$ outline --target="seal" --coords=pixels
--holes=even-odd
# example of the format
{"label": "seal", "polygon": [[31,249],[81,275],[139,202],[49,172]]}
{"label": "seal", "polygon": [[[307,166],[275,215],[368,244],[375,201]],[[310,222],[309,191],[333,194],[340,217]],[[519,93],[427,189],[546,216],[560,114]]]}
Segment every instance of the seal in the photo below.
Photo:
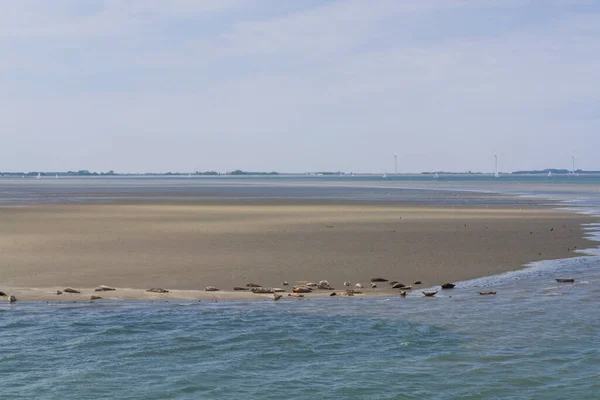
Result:
{"label": "seal", "polygon": [[379,277],[377,278],[371,278],[371,282],[388,282],[388,280],[384,278]]}
{"label": "seal", "polygon": [[168,293],[169,291],[165,289],[161,288],[149,288],[151,289],[147,289],[146,292],[157,293]]}

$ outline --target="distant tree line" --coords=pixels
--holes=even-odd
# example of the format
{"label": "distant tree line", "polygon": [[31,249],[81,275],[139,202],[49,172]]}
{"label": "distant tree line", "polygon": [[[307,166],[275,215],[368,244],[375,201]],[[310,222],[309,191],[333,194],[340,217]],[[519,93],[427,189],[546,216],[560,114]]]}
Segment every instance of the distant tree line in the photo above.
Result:
{"label": "distant tree line", "polygon": [[[514,174],[549,174],[547,173],[556,174],[568,174],[572,172],[571,170],[565,169],[554,169],[550,168],[552,169],[536,170],[529,170],[515,171],[511,173]],[[575,172],[575,173],[582,174],[595,174],[600,173],[600,171],[587,171],[579,169],[578,168]]]}
{"label": "distant tree line", "polygon": [[238,169],[228,173],[231,175],[277,175],[280,173],[276,172],[251,172],[243,171]]}

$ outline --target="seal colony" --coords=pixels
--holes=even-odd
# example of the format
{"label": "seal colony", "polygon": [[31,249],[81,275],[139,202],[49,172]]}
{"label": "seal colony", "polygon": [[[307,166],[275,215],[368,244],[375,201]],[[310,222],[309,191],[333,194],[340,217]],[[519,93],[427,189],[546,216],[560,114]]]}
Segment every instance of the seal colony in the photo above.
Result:
{"label": "seal colony", "polygon": [[[424,297],[433,297],[442,291],[447,291],[448,289],[461,290],[460,284],[452,283],[446,283],[420,291],[413,291],[412,286],[405,286],[399,281],[377,278],[370,282],[388,282],[389,286],[388,290],[380,291],[373,287],[365,290],[347,289],[351,282],[345,281],[341,285],[346,288],[337,292],[328,280],[322,280],[317,283],[311,282],[297,283],[288,289],[264,287],[256,283],[248,283],[244,286],[235,286],[232,291],[222,290],[214,286],[208,286],[202,290],[172,290],[161,288],[151,288],[143,291],[148,294],[147,300],[175,300],[179,299],[192,300],[222,300],[233,299],[227,295],[241,291],[248,295],[244,297],[238,297],[238,299],[269,299],[276,301],[283,299],[296,299],[334,297],[347,297],[364,296],[368,297],[391,296],[405,298],[411,293],[411,297],[419,297],[419,293]],[[140,299],[134,293],[140,294],[141,289],[120,288],[102,285],[92,288],[73,288],[69,287],[51,292],[56,297],[52,300],[59,302],[111,300],[127,300]],[[491,296],[498,295],[496,290],[479,291],[475,288],[471,288],[464,292],[471,295]],[[14,303],[18,300],[14,294],[9,295],[4,291],[0,291],[0,297],[4,297],[10,303]],[[558,278],[557,281],[572,283],[574,278]],[[111,292],[111,297],[100,296],[95,292]],[[415,285],[421,285],[423,281],[415,281]],[[357,283],[356,286],[362,287],[362,283]],[[45,292],[46,297],[51,294]],[[212,292],[207,298],[208,292]],[[389,289],[394,290],[393,294]],[[51,300],[45,297],[46,301]]]}

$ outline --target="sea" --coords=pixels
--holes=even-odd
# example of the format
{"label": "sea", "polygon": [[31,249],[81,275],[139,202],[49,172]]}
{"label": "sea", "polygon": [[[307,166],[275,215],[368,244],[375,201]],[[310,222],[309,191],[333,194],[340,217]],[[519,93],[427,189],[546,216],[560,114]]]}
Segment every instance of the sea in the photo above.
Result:
{"label": "sea", "polygon": [[[540,261],[513,272],[456,283],[456,289],[443,291],[431,298],[415,293],[403,298],[336,298],[287,301],[189,301],[58,303],[0,303],[0,394],[7,399],[441,399],[600,399],[600,250],[580,249],[578,258]],[[585,176],[500,176],[441,176],[437,180],[429,176],[399,177],[224,177],[220,178],[180,177],[0,178],[0,207],[34,207],[39,203],[109,202],[121,199],[199,199],[258,198],[275,199],[446,202],[453,206],[463,202],[490,203],[505,201],[495,193],[518,195],[517,201],[543,201],[581,213],[600,216],[600,178]],[[584,228],[589,239],[600,241],[600,223],[591,223]],[[557,283],[555,278],[575,278],[575,283]],[[480,296],[479,291],[497,291],[496,295]],[[474,194],[470,196],[452,196],[457,191]]]}

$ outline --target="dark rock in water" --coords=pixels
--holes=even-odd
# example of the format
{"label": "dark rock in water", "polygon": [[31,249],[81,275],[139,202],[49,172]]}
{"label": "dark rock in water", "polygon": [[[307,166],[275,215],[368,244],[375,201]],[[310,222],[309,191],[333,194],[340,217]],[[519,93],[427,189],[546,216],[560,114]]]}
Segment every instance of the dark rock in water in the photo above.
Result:
{"label": "dark rock in water", "polygon": [[168,293],[169,291],[165,289],[161,288],[153,288],[146,290],[146,292],[157,293]]}
{"label": "dark rock in water", "polygon": [[235,291],[246,291],[250,290],[250,289],[246,287],[241,287],[237,286],[232,289]]}
{"label": "dark rock in water", "polygon": [[71,293],[78,294],[81,292],[77,290],[69,287],[67,288],[65,288],[64,291],[66,293]]}
{"label": "dark rock in water", "polygon": [[413,283],[414,285],[418,285],[422,284],[422,281],[419,280]]}
{"label": "dark rock in water", "polygon": [[203,290],[211,292],[217,291],[221,290],[213,286],[208,286]]}
{"label": "dark rock in water", "polygon": [[103,285],[99,285],[95,290],[96,292],[107,291],[113,291],[117,290],[115,288]]}
{"label": "dark rock in water", "polygon": [[445,289],[453,289],[455,286],[455,284],[451,283],[446,283],[440,286],[442,287],[440,288]]}
{"label": "dark rock in water", "polygon": [[556,281],[560,283],[572,283],[576,280],[573,278],[556,278]]}
{"label": "dark rock in water", "polygon": [[0,297],[7,297],[7,294],[1,291],[0,292]]}
{"label": "dark rock in water", "polygon": [[253,288],[252,291],[253,293],[260,294],[268,294],[275,293],[275,291],[271,288],[265,288],[260,287],[256,288]]}
{"label": "dark rock in water", "polygon": [[434,295],[438,293],[438,291],[423,291],[422,293],[427,297],[431,297],[436,296]]}
{"label": "dark rock in water", "polygon": [[392,289],[397,289],[405,286],[404,283],[398,282],[392,285]]}
{"label": "dark rock in water", "polygon": [[63,292],[59,290],[57,290],[56,293],[56,295],[62,295]]}
{"label": "dark rock in water", "polygon": [[338,294],[335,292],[333,292],[329,295],[331,296],[335,296]]}
{"label": "dark rock in water", "polygon": [[248,283],[247,282],[246,287],[254,288],[258,288],[263,286],[258,284],[252,283]]}
{"label": "dark rock in water", "polygon": [[90,301],[92,301],[102,299],[102,297],[100,296],[95,295],[91,295],[90,297]]}
{"label": "dark rock in water", "polygon": [[388,280],[384,278],[371,278],[371,282],[388,282]]}
{"label": "dark rock in water", "polygon": [[497,292],[495,291],[488,291],[484,292],[480,292],[480,295],[496,295]]}
{"label": "dark rock in water", "polygon": [[16,297],[14,295],[10,295],[8,298],[8,302],[11,303],[13,303],[17,301]]}

